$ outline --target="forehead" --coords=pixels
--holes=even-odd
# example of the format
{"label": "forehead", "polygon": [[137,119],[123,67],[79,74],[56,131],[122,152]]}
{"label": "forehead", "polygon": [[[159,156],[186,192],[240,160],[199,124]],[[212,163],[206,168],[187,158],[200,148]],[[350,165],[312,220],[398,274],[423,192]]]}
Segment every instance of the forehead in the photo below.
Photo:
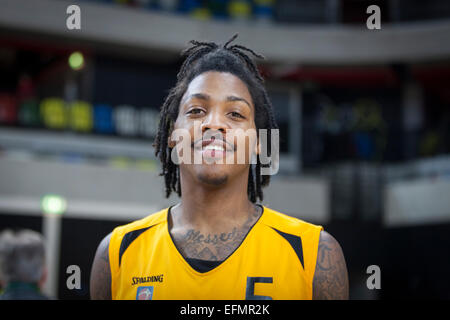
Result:
{"label": "forehead", "polygon": [[191,81],[183,97],[182,102],[186,100],[191,94],[202,93],[210,95],[213,99],[224,100],[229,96],[235,96],[243,98],[249,102],[253,107],[253,100],[246,84],[241,79],[234,75],[226,72],[208,71],[197,76]]}

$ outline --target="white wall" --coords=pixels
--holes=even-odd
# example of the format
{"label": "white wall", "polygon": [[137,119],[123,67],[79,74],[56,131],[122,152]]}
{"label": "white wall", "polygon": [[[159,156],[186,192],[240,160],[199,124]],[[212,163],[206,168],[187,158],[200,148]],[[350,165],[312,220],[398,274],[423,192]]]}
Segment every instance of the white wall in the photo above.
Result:
{"label": "white wall", "polygon": [[[158,172],[82,164],[74,164],[51,161],[38,161],[30,159],[20,160],[0,157],[0,211],[4,212],[34,214],[39,214],[40,198],[46,194],[57,194],[66,198],[68,206],[65,216],[102,219],[127,219],[131,220],[142,217],[179,201],[175,195],[168,199],[164,198],[163,178],[158,176]],[[271,184],[265,192],[266,198],[263,203],[278,211],[299,217],[307,221],[318,223],[326,223],[329,217],[328,198],[328,184],[326,180],[307,178],[285,179],[279,178],[274,178]]]}
{"label": "white wall", "polygon": [[410,181],[393,183],[386,186],[384,194],[385,199],[384,204],[384,224],[388,226],[403,226],[424,224],[437,223],[446,223],[450,222],[450,179],[440,178],[442,179],[430,178],[421,178]]}

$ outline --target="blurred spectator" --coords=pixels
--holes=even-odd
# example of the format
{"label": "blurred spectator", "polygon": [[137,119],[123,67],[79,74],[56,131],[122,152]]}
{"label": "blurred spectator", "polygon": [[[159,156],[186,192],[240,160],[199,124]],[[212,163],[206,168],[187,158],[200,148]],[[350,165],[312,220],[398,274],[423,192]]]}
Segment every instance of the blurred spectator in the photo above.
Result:
{"label": "blurred spectator", "polygon": [[30,230],[22,230],[15,232],[10,230],[6,230],[0,233],[0,282],[4,290],[0,295],[0,300],[47,300],[48,298],[41,291],[46,280],[47,272],[45,264],[45,250],[43,238],[40,233]]}

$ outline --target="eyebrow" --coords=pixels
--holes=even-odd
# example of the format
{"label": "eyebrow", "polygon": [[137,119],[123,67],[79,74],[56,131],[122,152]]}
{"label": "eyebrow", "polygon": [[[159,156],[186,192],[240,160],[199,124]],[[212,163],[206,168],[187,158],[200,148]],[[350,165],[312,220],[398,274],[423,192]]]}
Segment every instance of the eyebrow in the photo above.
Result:
{"label": "eyebrow", "polygon": [[[208,95],[203,93],[193,93],[195,94],[191,94],[188,98],[195,98],[208,101],[212,98]],[[249,102],[243,98],[235,96],[227,96],[226,99],[226,101],[241,101],[245,103],[251,108],[251,106]]]}

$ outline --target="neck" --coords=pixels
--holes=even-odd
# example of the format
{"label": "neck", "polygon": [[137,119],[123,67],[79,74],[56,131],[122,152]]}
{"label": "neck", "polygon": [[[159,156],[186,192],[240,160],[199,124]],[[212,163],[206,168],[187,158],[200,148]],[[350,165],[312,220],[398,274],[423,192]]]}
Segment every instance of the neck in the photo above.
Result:
{"label": "neck", "polygon": [[180,172],[182,194],[181,203],[174,208],[176,219],[178,225],[193,227],[197,229],[223,231],[244,223],[250,215],[254,215],[256,209],[254,205],[249,201],[247,192],[248,178],[248,169],[246,174],[240,175],[234,179],[230,179],[220,186],[211,186],[193,179],[187,174],[183,174],[183,171]]}

